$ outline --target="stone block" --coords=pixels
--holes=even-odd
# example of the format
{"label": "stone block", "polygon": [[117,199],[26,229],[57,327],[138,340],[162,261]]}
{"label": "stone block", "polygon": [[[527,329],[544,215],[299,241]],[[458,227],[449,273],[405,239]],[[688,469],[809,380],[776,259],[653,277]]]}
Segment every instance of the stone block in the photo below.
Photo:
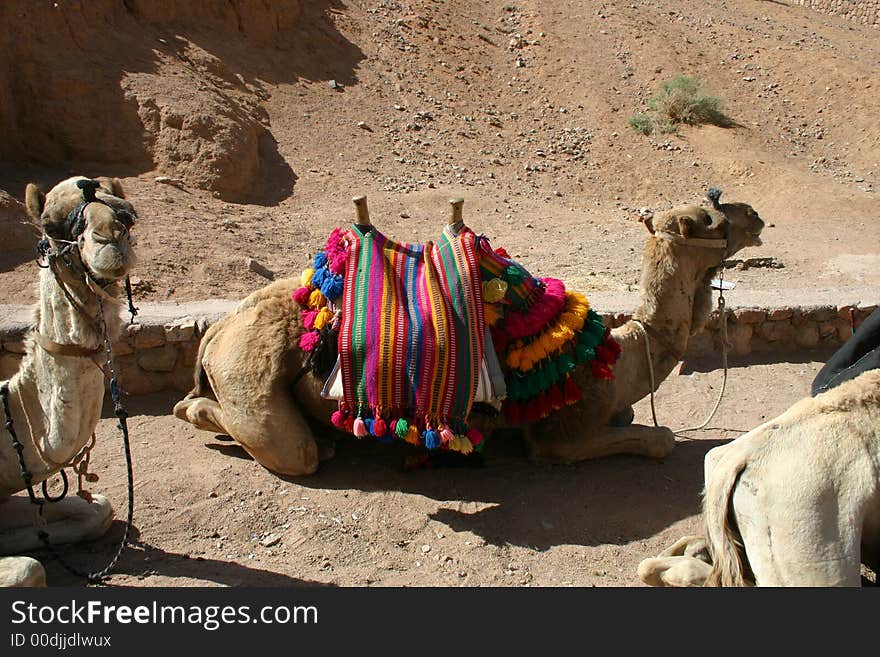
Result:
{"label": "stone block", "polygon": [[737,323],[750,324],[758,324],[764,321],[766,315],[764,311],[755,309],[745,308],[742,308],[733,310],[733,317]]}
{"label": "stone block", "polygon": [[817,327],[820,338],[824,340],[832,336],[837,337],[837,322],[833,321],[825,321],[817,323]]}
{"label": "stone block", "polygon": [[137,354],[137,364],[144,370],[148,372],[170,372],[174,370],[178,355],[178,349],[173,345],[167,344],[160,347],[145,350]]}
{"label": "stone block", "polygon": [[193,318],[183,321],[164,325],[165,338],[169,343],[182,342],[186,342],[192,340],[196,335],[196,322]]}
{"label": "stone block", "polygon": [[732,323],[728,325],[728,339],[731,345],[732,353],[742,355],[750,354],[752,349],[751,345],[754,329],[754,325],[745,323]]}
{"label": "stone block", "polygon": [[770,320],[758,325],[757,334],[762,338],[768,342],[793,342],[795,330],[789,321],[782,320]]}
{"label": "stone block", "polygon": [[141,326],[134,336],[134,346],[136,351],[140,351],[149,349],[166,344],[164,327],[154,326]]}
{"label": "stone block", "polygon": [[822,321],[829,321],[838,317],[837,310],[834,306],[821,306],[810,310],[809,315],[810,319],[817,322]]}
{"label": "stone block", "polygon": [[791,318],[793,314],[793,310],[790,308],[779,308],[771,310],[767,313],[767,319],[774,322],[786,320]]}
{"label": "stone block", "polygon": [[798,328],[796,335],[796,341],[798,346],[804,348],[811,348],[816,346],[819,344],[820,336],[818,328],[815,324],[807,324]]}

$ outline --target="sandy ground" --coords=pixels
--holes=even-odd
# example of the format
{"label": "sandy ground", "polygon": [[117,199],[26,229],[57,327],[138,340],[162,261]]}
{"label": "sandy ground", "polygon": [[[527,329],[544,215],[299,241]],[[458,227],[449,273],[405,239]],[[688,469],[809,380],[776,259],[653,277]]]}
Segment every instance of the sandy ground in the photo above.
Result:
{"label": "sandy ground", "polygon": [[[645,557],[657,554],[680,536],[699,531],[704,453],[780,412],[808,392],[810,382],[823,361],[815,353],[801,362],[733,361],[722,406],[706,430],[682,435],[672,455],[659,461],[633,457],[613,457],[572,466],[535,466],[526,460],[521,443],[515,435],[496,437],[487,448],[484,467],[404,471],[405,445],[390,447],[344,438],[337,443],[337,456],[309,478],[283,478],[265,470],[233,443],[175,420],[168,413],[176,398],[164,395],[134,398],[128,402],[135,473],[135,544],[126,550],[108,583],[112,586],[317,585],[356,586],[638,586],[637,565]],[[712,358],[685,364],[661,386],[655,402],[660,422],[676,429],[699,424],[712,409],[723,375]],[[125,518],[125,472],[119,432],[110,413],[104,413],[92,462],[101,480],[92,489],[110,496],[119,517]],[[97,543],[66,548],[65,555],[85,569],[103,566],[116,547],[124,525],[117,519],[108,535]],[[51,584],[81,585],[51,560],[45,560]],[[650,423],[650,408],[646,399],[637,406],[637,422]]]}

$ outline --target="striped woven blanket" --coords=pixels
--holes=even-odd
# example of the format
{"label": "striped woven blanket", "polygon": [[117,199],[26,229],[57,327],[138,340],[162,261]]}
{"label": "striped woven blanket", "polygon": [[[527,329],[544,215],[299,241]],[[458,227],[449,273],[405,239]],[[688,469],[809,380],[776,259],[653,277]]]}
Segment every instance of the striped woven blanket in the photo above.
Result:
{"label": "striped woven blanket", "polygon": [[[466,228],[457,233],[447,227],[436,244],[396,243],[374,229],[362,234],[355,226],[349,230],[335,229],[310,268],[304,270],[293,299],[300,305],[304,330],[298,342],[314,372],[325,372],[317,363],[339,359],[325,387],[325,396],[339,400],[339,409],[330,416],[334,425],[360,437],[373,436],[386,443],[399,438],[413,444],[468,453],[484,446],[481,434],[466,425],[477,390],[491,390],[490,399],[506,397],[503,409],[510,425],[536,421],[581,399],[581,392],[571,373],[588,364],[595,380],[614,378],[612,368],[621,350],[584,295],[566,289],[562,280],[533,277],[501,248],[493,249],[487,239]],[[499,385],[489,383],[486,360],[496,363],[494,370],[501,378],[493,348],[505,364],[503,378]]]}
{"label": "striped woven blanket", "polygon": [[363,234],[355,227],[349,234],[349,250],[342,297],[339,349],[344,398],[342,412],[355,414],[354,434],[407,437],[433,448],[449,443],[466,452],[466,421],[475,395],[484,346],[481,280],[474,233],[467,228],[457,234],[446,229],[437,243],[413,244],[394,242],[374,229]]}

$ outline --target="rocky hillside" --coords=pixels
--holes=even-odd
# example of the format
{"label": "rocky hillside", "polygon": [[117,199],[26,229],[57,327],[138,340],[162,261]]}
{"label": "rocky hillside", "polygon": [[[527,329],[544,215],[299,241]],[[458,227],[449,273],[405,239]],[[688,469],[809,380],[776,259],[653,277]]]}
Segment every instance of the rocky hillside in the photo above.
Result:
{"label": "rocky hillside", "polygon": [[[774,257],[783,267],[742,276],[750,285],[813,285],[813,276],[838,286],[870,283],[880,256],[875,204],[880,172],[880,46],[877,29],[782,1],[726,0],[696,5],[680,0],[477,3],[463,0],[327,0],[309,3],[244,0],[173,3],[164,0],[13,2],[0,4],[0,20],[17,28],[0,34],[0,93],[11,102],[0,105],[0,129],[13,137],[3,145],[0,186],[19,198],[29,178],[49,184],[70,172],[121,175],[142,214],[141,248],[151,265],[142,271],[142,294],[156,298],[238,297],[263,281],[242,268],[243,256],[252,256],[280,274],[296,272],[330,228],[351,218],[350,195],[366,192],[383,231],[407,239],[430,239],[442,221],[443,198],[463,194],[471,224],[497,238],[537,271],[553,270],[585,286],[624,289],[637,283],[642,229],[631,219],[640,211],[698,199],[708,185],[721,186],[727,198],[750,201],[770,223],[762,256]],[[628,128],[628,116],[643,109],[662,81],[681,73],[696,76],[722,101],[731,126],[684,128],[676,134],[646,137]],[[11,290],[24,291],[32,274],[21,263],[0,274]],[[157,185],[156,176],[166,176],[178,186]]]}

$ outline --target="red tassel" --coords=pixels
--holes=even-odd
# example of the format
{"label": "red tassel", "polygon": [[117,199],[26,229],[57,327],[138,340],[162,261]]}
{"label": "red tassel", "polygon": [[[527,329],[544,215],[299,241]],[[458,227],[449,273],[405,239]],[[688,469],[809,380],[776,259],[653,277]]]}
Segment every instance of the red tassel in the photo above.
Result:
{"label": "red tassel", "polygon": [[384,419],[383,420],[381,417],[376,419],[373,425],[373,435],[377,437],[383,437],[387,432],[387,425]]}
{"label": "red tassel", "polygon": [[505,413],[508,424],[512,426],[516,426],[522,423],[522,411],[520,403],[521,402],[510,400],[509,399],[505,405]]}
{"label": "red tassel", "polygon": [[548,417],[552,409],[551,406],[550,398],[547,392],[544,392],[538,397],[536,407],[537,405],[538,418],[541,419]]}
{"label": "red tassel", "polygon": [[565,406],[565,402],[563,392],[558,385],[553,385],[550,389],[549,394],[550,404],[553,410],[559,410]]}
{"label": "red tassel", "polygon": [[606,346],[614,353],[616,363],[617,357],[621,354],[622,350],[620,345],[614,338],[609,336],[605,341],[604,344]]}
{"label": "red tassel", "polygon": [[613,374],[611,370],[605,362],[599,361],[601,359],[597,358],[590,362],[594,378],[599,379],[613,379]]}
{"label": "red tassel", "polygon": [[595,347],[596,359],[608,364],[612,364],[615,358],[613,353],[604,343]]}
{"label": "red tassel", "polygon": [[581,401],[583,397],[580,389],[571,377],[567,377],[564,386],[564,397],[566,404],[570,405]]}

